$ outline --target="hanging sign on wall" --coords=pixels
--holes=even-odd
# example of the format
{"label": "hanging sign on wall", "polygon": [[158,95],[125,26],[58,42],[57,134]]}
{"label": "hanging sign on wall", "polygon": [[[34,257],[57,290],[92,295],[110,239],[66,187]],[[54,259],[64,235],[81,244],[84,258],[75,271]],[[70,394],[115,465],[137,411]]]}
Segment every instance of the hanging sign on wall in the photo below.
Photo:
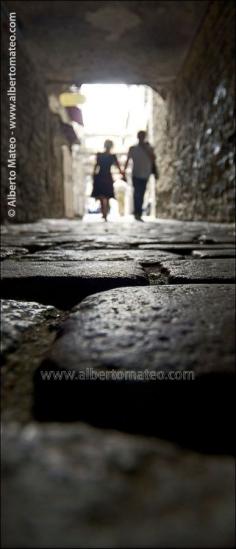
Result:
{"label": "hanging sign on wall", "polygon": [[66,92],[61,94],[60,93],[59,99],[62,106],[67,107],[71,107],[75,106],[79,104],[83,104],[86,100],[85,96],[81,94],[78,92]]}

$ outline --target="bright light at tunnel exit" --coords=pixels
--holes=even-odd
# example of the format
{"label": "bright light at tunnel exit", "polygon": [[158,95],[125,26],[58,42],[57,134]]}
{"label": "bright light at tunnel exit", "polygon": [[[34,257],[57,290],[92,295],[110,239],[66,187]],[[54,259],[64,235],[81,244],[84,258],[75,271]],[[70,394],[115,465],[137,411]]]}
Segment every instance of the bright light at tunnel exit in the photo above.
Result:
{"label": "bright light at tunnel exit", "polygon": [[148,111],[145,102],[145,91],[147,88],[143,86],[120,84],[85,84],[81,86],[80,92],[86,97],[85,103],[79,107],[82,109],[84,123],[84,127],[86,134],[97,134],[111,136],[124,134],[128,131],[135,134],[140,129],[146,129],[148,122]]}

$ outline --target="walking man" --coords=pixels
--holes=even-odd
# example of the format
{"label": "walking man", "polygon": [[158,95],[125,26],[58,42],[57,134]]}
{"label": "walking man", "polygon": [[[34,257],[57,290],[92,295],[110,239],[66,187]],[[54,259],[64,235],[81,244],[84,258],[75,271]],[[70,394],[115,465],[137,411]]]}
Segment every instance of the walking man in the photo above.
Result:
{"label": "walking man", "polygon": [[152,147],[146,140],[146,131],[139,131],[137,135],[138,139],[138,144],[130,147],[124,169],[125,171],[131,158],[132,162],[132,177],[134,189],[134,215],[136,220],[143,221],[141,217],[142,215],[142,209],[144,196],[148,180],[150,175],[153,174],[157,180],[158,176],[157,169],[155,163],[155,155]]}

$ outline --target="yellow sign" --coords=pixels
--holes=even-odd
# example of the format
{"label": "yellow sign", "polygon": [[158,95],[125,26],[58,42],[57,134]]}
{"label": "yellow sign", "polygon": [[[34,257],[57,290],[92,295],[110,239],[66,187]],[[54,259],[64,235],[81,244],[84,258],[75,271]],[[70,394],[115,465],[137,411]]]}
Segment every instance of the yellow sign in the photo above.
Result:
{"label": "yellow sign", "polygon": [[66,92],[68,93],[64,93],[60,94],[59,99],[62,106],[65,107],[75,106],[79,104],[83,104],[86,100],[85,96],[77,92]]}

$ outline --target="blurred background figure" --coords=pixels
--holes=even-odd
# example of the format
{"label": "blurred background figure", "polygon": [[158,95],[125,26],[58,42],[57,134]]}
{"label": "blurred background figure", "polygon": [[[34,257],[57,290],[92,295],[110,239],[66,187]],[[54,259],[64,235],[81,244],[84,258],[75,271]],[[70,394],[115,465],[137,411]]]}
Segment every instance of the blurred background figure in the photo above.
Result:
{"label": "blurred background figure", "polygon": [[128,189],[127,184],[124,180],[119,179],[114,182],[114,184],[115,196],[118,203],[118,211],[120,216],[124,216],[125,214],[126,197]]}
{"label": "blurred background figure", "polygon": [[158,173],[155,161],[155,156],[153,148],[146,139],[146,131],[139,131],[137,135],[138,141],[136,145],[130,147],[124,169],[126,170],[130,160],[132,160],[132,177],[134,192],[134,215],[136,220],[143,221],[141,217],[143,208],[143,202],[148,180],[152,173],[158,179]]}
{"label": "blurred background figure", "polygon": [[123,178],[123,171],[122,171],[116,156],[115,154],[112,154],[113,144],[112,140],[106,139],[104,145],[104,153],[97,153],[96,160],[93,177],[93,190],[91,196],[95,198],[100,200],[101,208],[102,215],[104,220],[107,221],[107,217],[109,210],[109,199],[115,198],[113,185],[114,183],[111,171],[111,168],[113,165],[117,167],[120,173]]}

